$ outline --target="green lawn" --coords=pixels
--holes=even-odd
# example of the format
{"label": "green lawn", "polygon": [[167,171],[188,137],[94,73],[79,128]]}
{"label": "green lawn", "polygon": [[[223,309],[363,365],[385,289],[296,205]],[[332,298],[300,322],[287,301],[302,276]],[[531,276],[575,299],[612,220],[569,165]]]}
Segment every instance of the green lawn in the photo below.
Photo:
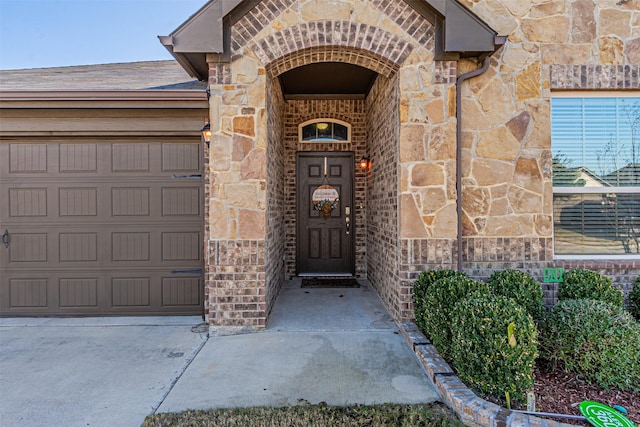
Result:
{"label": "green lawn", "polygon": [[202,411],[189,410],[179,413],[158,414],[147,417],[142,427],[181,427],[194,426],[204,427],[208,426],[233,427],[247,426],[256,427],[292,427],[355,426],[359,427],[398,426],[414,427],[418,426],[463,427],[452,411],[442,404],[434,404],[410,405],[390,404],[371,406],[334,407],[326,405],[304,405],[278,408],[262,407],[206,410]]}

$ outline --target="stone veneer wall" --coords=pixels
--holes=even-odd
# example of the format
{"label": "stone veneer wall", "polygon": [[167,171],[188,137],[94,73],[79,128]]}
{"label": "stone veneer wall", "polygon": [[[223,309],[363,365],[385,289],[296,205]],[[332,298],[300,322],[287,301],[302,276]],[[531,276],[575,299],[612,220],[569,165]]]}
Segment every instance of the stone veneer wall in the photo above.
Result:
{"label": "stone veneer wall", "polygon": [[[482,280],[497,269],[516,268],[526,270],[541,281],[544,267],[588,268],[606,275],[627,292],[631,290],[632,282],[640,273],[640,259],[622,260],[574,260],[554,258],[552,223],[552,192],[550,99],[554,91],[581,90],[636,91],[640,90],[640,3],[632,1],[602,0],[539,1],[523,0],[462,0],[461,2],[502,35],[508,35],[507,44],[492,56],[489,71],[463,85],[463,203],[464,213],[463,270]],[[430,237],[403,240],[400,263],[402,286],[411,286],[420,271],[427,268],[455,268],[457,252],[455,239]],[[544,284],[546,303],[550,305],[556,301],[557,285]],[[460,74],[478,66],[462,60],[458,65]],[[412,303],[405,315],[412,318]]]}
{"label": "stone veneer wall", "polygon": [[367,267],[369,280],[394,318],[398,319],[401,311],[401,304],[399,292],[398,262],[399,258],[398,185],[398,140],[399,114],[398,79],[396,75],[389,78],[378,76],[366,100],[367,110],[368,147],[371,160],[371,166],[368,177],[367,194]]}
{"label": "stone veneer wall", "polygon": [[[397,82],[399,132],[394,153],[381,151],[385,144],[369,137],[367,147],[373,160],[367,214],[367,246],[368,274],[396,318],[411,318],[411,281],[423,266],[450,267],[455,261],[456,218],[455,211],[455,76],[479,67],[473,60],[434,61],[434,27],[402,0],[339,0],[328,4],[314,0],[268,0],[260,2],[231,26],[232,62],[211,64],[210,72],[212,131],[209,203],[209,263],[209,308],[214,323],[223,317],[228,324],[263,324],[266,309],[241,311],[243,289],[261,288],[265,273],[266,151],[265,75],[272,77],[299,66],[326,61],[343,61],[365,66]],[[464,269],[481,277],[493,269],[515,267],[538,273],[543,266],[582,265],[575,261],[553,260],[550,100],[553,90],[637,90],[640,59],[640,5],[637,1],[599,0],[540,1],[536,0],[460,0],[501,35],[509,36],[505,46],[492,55],[488,71],[462,85],[462,126]],[[636,260],[584,262],[628,283],[639,272]],[[397,155],[397,190],[390,189],[382,175],[390,155]],[[379,199],[384,200],[383,188],[397,192],[395,211],[383,209],[371,217]],[[391,241],[386,228],[395,212],[399,226],[397,240]],[[389,120],[375,121],[367,113],[371,131]],[[232,160],[232,152],[240,147],[243,155]],[[225,315],[227,309],[240,311]]]}
{"label": "stone veneer wall", "polygon": [[[283,205],[287,207],[284,211],[286,242],[286,273],[290,278],[296,275],[296,153],[300,151],[342,151],[353,152],[356,162],[365,154],[366,144],[365,108],[363,100],[290,100],[286,102],[284,139],[285,161],[285,193]],[[306,121],[319,118],[337,119],[351,124],[351,142],[299,142],[298,125]],[[352,207],[354,213],[356,248],[355,259],[357,276],[366,277],[366,246],[365,242],[366,226],[365,222],[366,210],[364,206],[366,182],[366,172],[356,166],[355,174],[354,201],[356,205]]]}
{"label": "stone veneer wall", "polygon": [[[208,174],[208,232],[206,237],[208,250],[207,278],[209,317],[211,325],[258,327],[265,325],[272,292],[265,281],[276,280],[280,273],[277,257],[282,254],[273,247],[266,226],[279,211],[274,204],[285,200],[266,200],[278,196],[279,181],[266,167],[279,167],[278,160],[267,160],[266,151],[276,135],[269,130],[265,94],[266,81],[290,69],[317,62],[343,61],[369,68],[388,78],[396,75],[406,62],[412,65],[411,77],[405,78],[409,85],[423,79],[428,87],[430,78],[444,71],[433,63],[434,27],[402,0],[347,0],[332,3],[330,8],[315,0],[269,0],[253,3],[245,15],[235,17],[231,24],[231,62],[222,62],[214,55],[210,55],[210,108],[212,136]],[[358,243],[358,274],[365,275],[366,244]],[[356,219],[360,224],[357,238],[360,243],[364,240],[364,214],[363,210]],[[391,289],[396,270],[387,273],[380,286]],[[365,145],[351,148],[358,160]],[[362,177],[357,180],[357,193],[364,193]],[[322,150],[345,149],[335,146],[313,146]],[[285,252],[292,255],[290,232]],[[364,196],[356,195],[356,203],[364,203]],[[289,273],[294,259],[287,257]],[[287,170],[284,177],[291,177],[294,172]],[[388,268],[396,262],[385,259]],[[384,120],[397,115],[397,101],[395,114],[389,114]],[[294,163],[285,159],[285,168]],[[418,108],[425,102],[416,99]],[[397,216],[397,198],[393,207]],[[431,93],[431,97],[438,98],[441,94]]]}

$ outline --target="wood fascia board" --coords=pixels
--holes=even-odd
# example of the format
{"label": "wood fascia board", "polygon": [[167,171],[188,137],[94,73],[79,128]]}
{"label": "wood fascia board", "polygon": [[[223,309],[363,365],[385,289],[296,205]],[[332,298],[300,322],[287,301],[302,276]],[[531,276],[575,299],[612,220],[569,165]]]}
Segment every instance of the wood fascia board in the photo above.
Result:
{"label": "wood fascia board", "polygon": [[4,138],[24,135],[35,136],[70,136],[135,135],[147,136],[160,135],[180,135],[195,136],[200,135],[201,129],[208,117],[208,111],[204,109],[172,109],[158,110],[142,109],[136,115],[136,110],[108,109],[61,108],[43,109],[25,109],[0,109],[0,137]]}
{"label": "wood fascia board", "polygon": [[206,91],[186,90],[154,90],[116,91],[103,90],[95,91],[0,91],[0,108],[131,108],[135,109],[142,108],[150,109],[169,108],[197,108],[208,109],[208,104]]}

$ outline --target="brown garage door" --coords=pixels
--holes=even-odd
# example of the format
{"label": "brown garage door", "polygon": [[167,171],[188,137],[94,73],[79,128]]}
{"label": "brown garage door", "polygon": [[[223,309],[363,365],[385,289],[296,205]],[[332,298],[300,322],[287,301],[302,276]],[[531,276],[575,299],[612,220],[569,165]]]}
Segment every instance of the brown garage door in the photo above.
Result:
{"label": "brown garage door", "polygon": [[122,315],[199,314],[202,302],[202,238],[203,222],[202,167],[200,142],[191,140],[140,141],[126,140],[81,141],[83,142],[56,141],[0,142],[0,231],[3,235],[0,247],[0,315]]}

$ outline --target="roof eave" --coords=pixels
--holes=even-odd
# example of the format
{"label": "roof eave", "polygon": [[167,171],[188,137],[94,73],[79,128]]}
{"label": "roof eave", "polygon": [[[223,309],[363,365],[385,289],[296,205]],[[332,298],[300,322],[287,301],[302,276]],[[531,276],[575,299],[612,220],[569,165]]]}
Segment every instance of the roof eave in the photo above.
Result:
{"label": "roof eave", "polygon": [[[259,0],[211,0],[201,8],[168,36],[159,36],[160,41],[181,66],[193,77],[204,82],[208,76],[207,54],[225,54],[225,36],[224,19],[231,14],[236,19]],[[492,28],[476,15],[456,0],[406,0],[410,5],[436,26],[436,60],[449,59],[453,60],[466,57],[482,58],[492,54],[506,42],[506,36],[499,36]]]}
{"label": "roof eave", "polygon": [[161,43],[186,72],[192,77],[197,79],[200,81],[205,81],[208,77],[208,66],[206,62],[206,53],[198,53],[196,52],[192,53],[188,56],[183,52],[176,52],[174,48],[174,38],[171,36],[157,36]]}
{"label": "roof eave", "polygon": [[506,36],[500,36],[485,22],[471,11],[456,0],[424,0],[428,3],[438,3],[438,10],[446,12],[436,29],[436,59],[446,59],[453,56],[464,58],[473,57],[481,59],[492,54],[508,41]]}

